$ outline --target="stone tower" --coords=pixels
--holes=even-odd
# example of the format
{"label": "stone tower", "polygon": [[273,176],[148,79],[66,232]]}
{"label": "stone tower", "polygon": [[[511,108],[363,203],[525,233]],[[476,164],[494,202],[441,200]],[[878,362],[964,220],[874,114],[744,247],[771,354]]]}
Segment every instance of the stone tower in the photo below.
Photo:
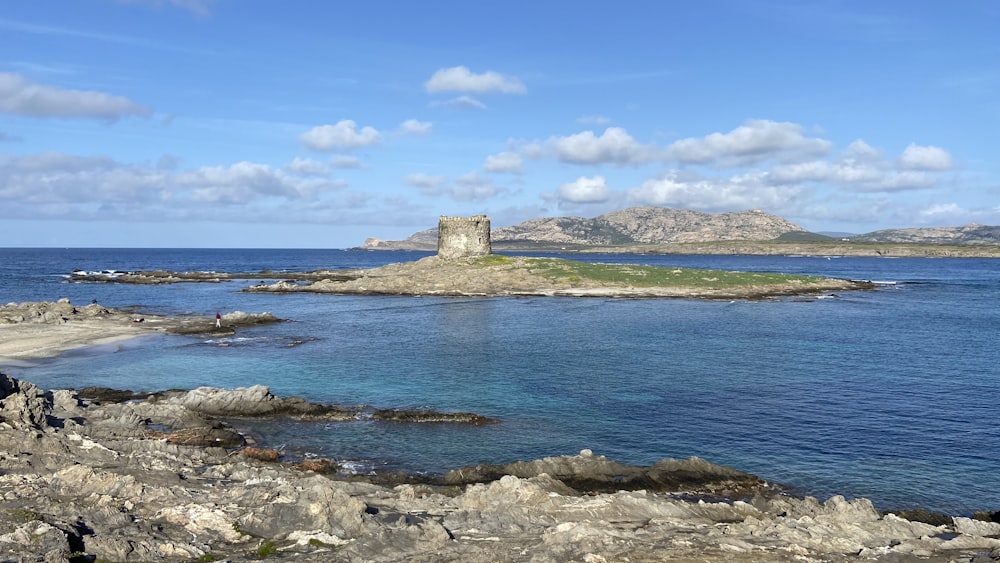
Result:
{"label": "stone tower", "polygon": [[465,257],[491,255],[490,220],[485,214],[469,217],[454,217],[440,216],[438,231],[438,246],[437,253],[438,257],[447,260]]}

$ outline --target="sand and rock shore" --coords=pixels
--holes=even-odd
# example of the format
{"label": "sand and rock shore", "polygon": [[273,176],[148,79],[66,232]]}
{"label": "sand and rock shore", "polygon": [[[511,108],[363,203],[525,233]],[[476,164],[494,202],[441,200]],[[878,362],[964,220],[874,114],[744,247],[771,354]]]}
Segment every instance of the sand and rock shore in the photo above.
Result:
{"label": "sand and rock shore", "polygon": [[29,302],[0,304],[0,363],[52,356],[74,348],[106,344],[150,334],[202,334],[219,336],[230,335],[239,327],[282,321],[269,312],[260,313],[226,312],[217,328],[215,317],[169,317],[145,314],[137,311],[110,308],[97,303],[76,306],[64,298],[51,302]]}
{"label": "sand and rock shore", "polygon": [[[0,374],[0,561],[252,561],[268,558],[304,561],[855,561],[1000,561],[1000,526],[994,513],[977,513],[975,519],[922,513],[882,514],[867,499],[796,499],[754,476],[699,459],[665,460],[648,467],[627,466],[585,450],[578,454],[501,465],[459,468],[444,475],[388,478],[350,475],[334,459],[304,459],[260,447],[239,430],[240,421],[263,417],[320,420],[356,416],[358,411],[275,396],[262,386],[226,390],[209,388],[148,394],[101,389],[43,390],[28,382]],[[212,333],[243,323],[272,321],[270,315],[233,315],[231,326],[216,330],[213,319],[157,319],[92,305],[80,308],[65,302],[12,304],[0,309],[0,359],[38,357],[76,346],[164,330]],[[469,413],[400,413],[387,408],[383,423],[483,424],[500,422]]]}

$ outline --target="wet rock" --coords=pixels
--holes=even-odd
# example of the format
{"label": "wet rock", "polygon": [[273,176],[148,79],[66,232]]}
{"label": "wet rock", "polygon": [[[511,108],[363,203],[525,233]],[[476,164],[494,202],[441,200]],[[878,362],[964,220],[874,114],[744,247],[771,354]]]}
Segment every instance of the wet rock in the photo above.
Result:
{"label": "wet rock", "polygon": [[648,467],[631,466],[612,461],[603,456],[595,456],[587,449],[577,456],[550,457],[532,461],[497,465],[479,465],[451,471],[444,476],[444,482],[451,485],[494,481],[505,475],[512,475],[525,478],[546,474],[561,481],[573,489],[588,492],[610,492],[642,489],[665,492],[685,491],[695,494],[709,494],[723,496],[750,496],[757,492],[773,490],[773,486],[769,485],[757,477],[734,469],[716,465],[698,458],[683,460],[666,459]]}
{"label": "wet rock", "polygon": [[142,400],[150,394],[139,393],[129,390],[122,390],[103,387],[90,386],[79,390],[78,395],[81,399],[86,399],[100,403],[108,402],[109,403],[117,403],[138,400]]}
{"label": "wet rock", "polygon": [[371,418],[377,420],[396,422],[425,423],[453,423],[477,425],[494,424],[500,420],[472,413],[445,413],[429,410],[384,409],[378,409],[372,413]]}

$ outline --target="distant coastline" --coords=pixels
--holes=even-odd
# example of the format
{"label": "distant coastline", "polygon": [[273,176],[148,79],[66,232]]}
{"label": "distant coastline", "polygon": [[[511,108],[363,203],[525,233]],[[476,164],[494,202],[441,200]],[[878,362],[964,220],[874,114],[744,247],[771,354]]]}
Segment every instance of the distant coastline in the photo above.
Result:
{"label": "distant coastline", "polygon": [[[961,245],[832,241],[828,242],[756,241],[715,241],[636,245],[592,245],[518,241],[514,242],[494,240],[492,245],[495,252],[557,252],[561,253],[699,255],[819,256],[892,257],[923,257],[1000,258],[1000,245]],[[376,244],[369,244],[355,249],[386,251],[400,250],[411,251],[435,251],[433,244],[405,241],[380,241]]]}

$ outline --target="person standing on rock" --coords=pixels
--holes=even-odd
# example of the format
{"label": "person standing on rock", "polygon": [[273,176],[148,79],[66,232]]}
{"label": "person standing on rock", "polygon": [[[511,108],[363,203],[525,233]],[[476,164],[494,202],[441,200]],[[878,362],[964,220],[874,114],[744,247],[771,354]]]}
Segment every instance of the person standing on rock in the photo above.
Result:
{"label": "person standing on rock", "polygon": [[217,328],[221,328],[221,317],[220,313],[217,312],[215,319],[215,327]]}

